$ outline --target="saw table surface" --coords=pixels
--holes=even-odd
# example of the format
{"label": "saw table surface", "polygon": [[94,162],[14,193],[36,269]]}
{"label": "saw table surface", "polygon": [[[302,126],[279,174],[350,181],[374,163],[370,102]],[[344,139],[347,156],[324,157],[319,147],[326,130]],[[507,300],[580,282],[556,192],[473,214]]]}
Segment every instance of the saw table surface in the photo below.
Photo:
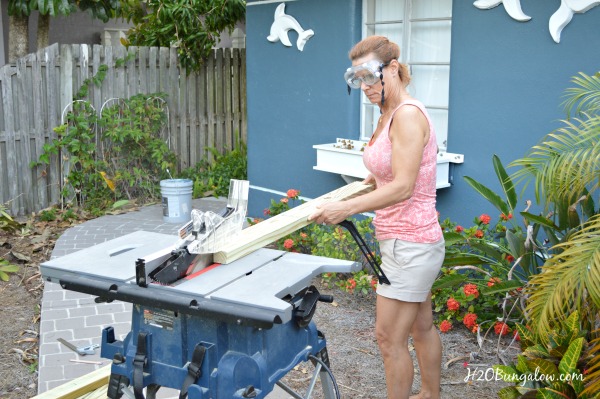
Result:
{"label": "saw table surface", "polygon": [[49,281],[57,282],[69,289],[134,303],[148,301],[169,303],[174,309],[187,313],[196,311],[268,323],[285,323],[292,319],[293,307],[287,300],[308,286],[314,277],[325,272],[348,272],[360,270],[361,264],[354,262],[261,248],[229,264],[210,266],[169,286],[151,283],[146,287],[137,286],[135,264],[138,259],[158,257],[171,252],[178,240],[177,236],[144,231],[138,231],[68,255],[45,262],[41,266],[42,275]]}

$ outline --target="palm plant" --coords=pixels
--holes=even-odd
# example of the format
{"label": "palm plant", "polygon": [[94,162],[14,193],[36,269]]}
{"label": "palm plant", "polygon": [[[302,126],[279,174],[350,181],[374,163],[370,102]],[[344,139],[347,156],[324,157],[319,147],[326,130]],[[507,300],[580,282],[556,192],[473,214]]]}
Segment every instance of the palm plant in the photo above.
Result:
{"label": "palm plant", "polygon": [[[588,331],[597,331],[600,321],[598,316],[600,311],[600,214],[592,199],[598,196],[600,180],[600,72],[592,76],[581,74],[572,79],[576,87],[567,90],[564,105],[568,118],[563,121],[563,126],[547,136],[524,157],[513,162],[509,165],[521,167],[512,177],[534,183],[537,201],[544,205],[549,219],[555,221],[557,229],[546,229],[551,244],[553,256],[546,260],[541,272],[531,278],[527,291],[530,296],[526,311],[531,326],[543,341],[548,339],[544,332],[549,331],[557,322],[566,320],[571,313],[578,311],[582,317],[582,327]],[[589,392],[600,393],[600,379],[596,378],[588,387]],[[592,363],[600,363],[600,354],[596,351]],[[552,231],[561,231],[565,234],[558,238]]]}

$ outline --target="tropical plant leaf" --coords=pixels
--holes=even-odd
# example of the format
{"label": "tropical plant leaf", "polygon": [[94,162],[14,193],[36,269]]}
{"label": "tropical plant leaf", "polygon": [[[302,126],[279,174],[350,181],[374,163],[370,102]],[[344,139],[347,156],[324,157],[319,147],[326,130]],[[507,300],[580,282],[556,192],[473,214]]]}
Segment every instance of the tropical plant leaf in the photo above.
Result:
{"label": "tropical plant leaf", "polygon": [[559,371],[564,375],[573,373],[577,371],[577,363],[580,357],[583,346],[584,339],[585,338],[581,337],[576,339],[569,345],[568,349],[565,353],[559,364]]}
{"label": "tropical plant leaf", "polygon": [[[549,357],[549,352],[542,345],[538,344],[532,346],[530,346],[523,350],[523,355],[529,358],[529,359],[540,358],[545,358]],[[519,335],[521,338],[521,340],[523,340],[523,336],[521,334],[521,330],[517,330],[519,331]]]}
{"label": "tropical plant leaf", "polygon": [[508,382],[513,382],[515,383],[519,381],[518,378],[521,373],[515,368],[511,366],[505,365],[494,365],[492,367],[498,377],[500,377],[503,381]]}
{"label": "tropical plant leaf", "polygon": [[460,255],[458,256],[447,256],[444,260],[443,265],[447,267],[454,266],[476,265],[485,264],[488,262],[479,256],[475,255]]}
{"label": "tropical plant leaf", "polygon": [[499,157],[494,154],[493,159],[493,163],[495,171],[505,195],[508,203],[508,205],[511,211],[515,209],[517,205],[517,197],[513,182],[511,178],[508,175]]}
{"label": "tropical plant leaf", "polygon": [[576,107],[575,112],[576,114],[580,114],[584,109],[587,112],[600,109],[600,72],[590,76],[580,71],[579,76],[573,77],[572,81],[577,87],[570,88],[565,91],[565,95],[567,98],[563,103],[564,108],[568,116],[573,112],[573,108]]}
{"label": "tropical plant leaf", "polygon": [[535,215],[528,212],[520,212],[521,215],[528,220],[549,228],[558,230],[559,228],[553,221],[545,217],[539,215]]}
{"label": "tropical plant leaf", "polygon": [[527,361],[527,365],[530,372],[537,376],[544,375],[544,380],[559,380],[559,372],[555,364],[548,360],[540,358],[536,358]]}
{"label": "tropical plant leaf", "polygon": [[466,275],[457,273],[458,274],[453,274],[445,275],[437,279],[432,286],[432,290],[436,290],[445,288],[454,287],[458,286],[465,282],[468,278]]}
{"label": "tropical plant leaf", "polygon": [[589,355],[591,359],[588,365],[588,369],[584,370],[584,378],[585,388],[582,394],[588,395],[593,398],[597,398],[600,397],[600,329],[594,331],[594,335],[597,337],[590,342],[591,346],[589,350]]}
{"label": "tropical plant leaf", "polygon": [[465,181],[472,187],[481,195],[486,199],[499,210],[506,215],[510,214],[510,209],[507,203],[497,194],[486,186],[467,176],[464,176]]}
{"label": "tropical plant leaf", "polygon": [[459,242],[465,241],[465,239],[461,234],[454,232],[444,232],[443,234],[445,242],[445,246],[448,247],[453,245]]}
{"label": "tropical plant leaf", "polygon": [[512,291],[525,285],[519,280],[507,280],[496,283],[490,287],[485,287],[481,289],[481,295],[490,295]]}
{"label": "tropical plant leaf", "polygon": [[538,334],[552,330],[551,326],[558,321],[566,320],[568,315],[577,310],[581,311],[583,307],[590,307],[598,312],[600,308],[600,236],[596,233],[600,228],[600,215],[596,215],[584,224],[583,228],[570,236],[566,241],[551,248],[556,255],[547,260],[543,268],[543,272],[534,276],[526,290],[530,297],[527,309],[533,322],[532,326]]}
{"label": "tropical plant leaf", "polygon": [[518,390],[514,387],[510,386],[512,387],[507,387],[503,388],[499,391],[497,393],[499,399],[516,399],[520,397],[521,397],[521,395]]}

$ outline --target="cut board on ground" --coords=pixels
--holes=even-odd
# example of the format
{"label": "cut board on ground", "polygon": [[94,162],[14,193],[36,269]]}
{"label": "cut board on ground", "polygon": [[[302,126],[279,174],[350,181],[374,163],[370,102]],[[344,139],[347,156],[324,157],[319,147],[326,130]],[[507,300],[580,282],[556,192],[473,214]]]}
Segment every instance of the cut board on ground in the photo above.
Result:
{"label": "cut board on ground", "polygon": [[223,264],[227,264],[292,233],[301,228],[313,223],[307,219],[316,209],[318,205],[336,201],[341,201],[350,199],[360,195],[366,194],[374,189],[372,185],[361,183],[363,182],[354,182],[312,200],[306,202],[294,208],[245,229],[240,232],[217,252],[214,255],[214,261]]}
{"label": "cut board on ground", "polygon": [[106,398],[106,388],[109,381],[112,365],[107,365],[90,373],[59,386],[36,396],[30,399],[87,399]]}

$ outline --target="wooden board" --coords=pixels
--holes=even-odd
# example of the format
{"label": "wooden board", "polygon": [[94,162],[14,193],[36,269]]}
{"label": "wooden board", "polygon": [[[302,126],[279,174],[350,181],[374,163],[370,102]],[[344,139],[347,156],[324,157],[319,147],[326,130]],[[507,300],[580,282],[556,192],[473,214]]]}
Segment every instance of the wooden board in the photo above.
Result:
{"label": "wooden board", "polygon": [[354,182],[301,205],[281,214],[275,216],[243,230],[231,240],[231,242],[222,247],[220,251],[214,254],[214,261],[218,263],[227,264],[292,233],[297,230],[311,223],[308,218],[316,209],[318,205],[330,202],[349,199],[369,192],[373,190],[373,186],[365,184],[361,182]]}
{"label": "wooden board", "polygon": [[103,386],[107,385],[109,380],[112,364],[108,365],[83,376],[66,383],[51,390],[45,392],[30,399],[77,399],[94,391]]}

